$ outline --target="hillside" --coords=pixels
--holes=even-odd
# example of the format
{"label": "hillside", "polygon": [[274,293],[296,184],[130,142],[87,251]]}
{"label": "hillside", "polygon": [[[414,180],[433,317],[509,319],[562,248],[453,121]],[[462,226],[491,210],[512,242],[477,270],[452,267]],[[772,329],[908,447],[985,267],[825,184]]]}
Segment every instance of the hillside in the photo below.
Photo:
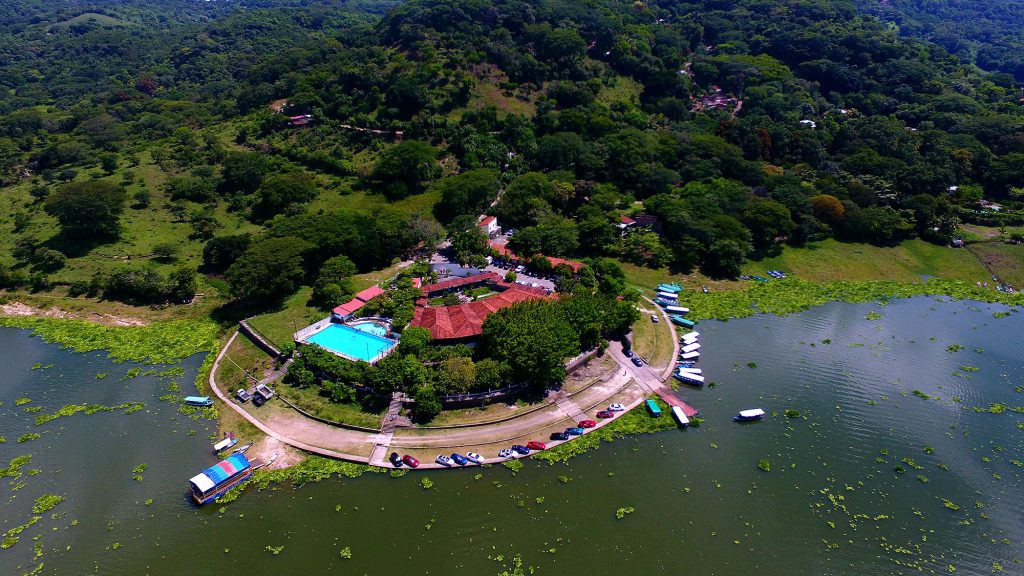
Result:
{"label": "hillside", "polygon": [[[909,239],[943,247],[969,224],[995,228],[1021,225],[1024,194],[1024,114],[1010,54],[959,29],[966,45],[945,41],[958,14],[1017,14],[949,4],[933,15],[909,1],[862,7],[846,1],[656,2],[529,0],[472,1],[416,0],[401,3],[265,1],[202,3],[150,0],[103,2],[22,0],[6,5],[0,35],[0,285],[10,290],[73,298],[102,307],[104,301],[176,308],[202,294],[193,312],[231,318],[278,306],[303,286],[313,287],[311,306],[327,306],[352,292],[347,276],[383,269],[415,248],[463,233],[504,189],[493,211],[504,226],[519,230],[512,245],[518,252],[582,259],[612,258],[645,268],[728,280],[751,268],[803,260],[809,243],[829,247],[837,262],[858,243],[874,244],[883,255],[904,252]],[[642,213],[657,218],[655,229],[618,233],[619,218]],[[1016,269],[1013,250],[975,250],[986,263]],[[341,276],[325,278],[324,265],[350,259]],[[1005,227],[998,239],[1019,240],[1020,232]],[[306,126],[291,126],[288,117],[308,114]],[[460,257],[483,257],[487,249],[469,248]],[[971,280],[962,269],[939,275]],[[932,270],[931,265],[907,264],[906,270]]]}

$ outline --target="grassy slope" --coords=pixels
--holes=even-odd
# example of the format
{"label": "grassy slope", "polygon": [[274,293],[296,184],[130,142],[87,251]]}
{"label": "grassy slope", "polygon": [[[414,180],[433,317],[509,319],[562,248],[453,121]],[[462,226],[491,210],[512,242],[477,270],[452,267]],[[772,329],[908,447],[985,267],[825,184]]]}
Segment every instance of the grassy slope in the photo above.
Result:
{"label": "grassy slope", "polygon": [[[919,240],[908,240],[895,247],[878,247],[864,244],[844,243],[830,239],[800,248],[785,246],[780,255],[762,260],[747,262],[743,268],[744,273],[752,275],[764,275],[767,270],[778,269],[805,280],[824,282],[840,280],[858,281],[871,280],[887,280],[909,282],[921,282],[924,275],[973,283],[988,278],[989,273],[969,251],[938,246]],[[687,275],[672,274],[666,269],[656,270],[625,264],[624,268],[629,284],[652,291],[658,283],[673,281],[679,282],[690,290],[705,285],[716,291],[741,288],[749,282],[727,281],[712,281],[698,273]]]}
{"label": "grassy slope", "polygon": [[253,327],[277,346],[281,347],[291,342],[294,332],[316,321],[325,317],[329,314],[307,305],[311,291],[310,287],[302,287],[299,291],[284,301],[278,310],[253,317],[249,322]]}
{"label": "grassy slope", "polygon": [[1001,243],[991,242],[992,243],[974,244],[969,245],[966,249],[986,264],[993,274],[997,275],[1001,281],[1010,283],[1017,289],[1024,289],[1024,245],[1010,245]]}
{"label": "grassy slope", "polygon": [[[670,327],[663,321],[654,324],[650,319],[650,314],[645,314],[634,324],[633,341],[633,350],[648,363],[658,367],[665,367],[672,359],[673,344]],[[648,303],[647,307],[652,308]]]}

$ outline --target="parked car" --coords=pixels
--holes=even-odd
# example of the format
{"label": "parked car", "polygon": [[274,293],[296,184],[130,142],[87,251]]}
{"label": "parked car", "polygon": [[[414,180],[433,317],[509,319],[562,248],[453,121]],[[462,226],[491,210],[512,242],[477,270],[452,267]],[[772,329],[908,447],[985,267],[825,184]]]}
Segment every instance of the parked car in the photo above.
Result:
{"label": "parked car", "polygon": [[504,458],[508,458],[512,457],[513,453],[511,449],[505,448],[506,449],[501,449],[499,452],[499,457]]}
{"label": "parked car", "polygon": [[389,460],[393,466],[397,468],[401,467],[403,463],[400,455],[396,452],[392,452],[389,457]]}
{"label": "parked car", "polygon": [[236,393],[236,397],[240,402],[245,403],[251,399],[251,395],[244,389],[239,389]]}
{"label": "parked car", "polygon": [[564,441],[569,439],[569,434],[562,432],[555,432],[550,435],[550,440],[555,441]]}
{"label": "parked car", "polygon": [[522,455],[526,455],[530,453],[530,449],[526,446],[520,445],[514,445],[510,448],[518,454]]}
{"label": "parked car", "polygon": [[659,323],[659,319],[657,315],[653,314],[650,317],[652,323]]}
{"label": "parked car", "polygon": [[604,411],[599,411],[597,414],[597,418],[601,419],[614,418],[616,413],[608,410],[602,410]]}
{"label": "parked car", "polygon": [[473,452],[468,452],[466,456],[468,460],[476,464],[481,464],[484,462],[484,458],[480,454]]}
{"label": "parked car", "polygon": [[625,406],[623,404],[619,403],[613,403],[608,406],[608,411],[617,412],[623,411],[625,410]]}
{"label": "parked car", "polygon": [[546,444],[542,442],[536,441],[529,441],[526,447],[532,450],[546,450]]}
{"label": "parked car", "polygon": [[449,456],[443,455],[438,455],[435,460],[435,462],[444,466],[451,466],[453,460]]}
{"label": "parked car", "polygon": [[565,433],[571,436],[583,435],[584,431],[581,427],[570,427],[565,430]]}
{"label": "parked car", "polygon": [[464,456],[458,453],[452,453],[451,456],[451,460],[457,464],[463,466],[469,462],[466,456]]}
{"label": "parked car", "polygon": [[643,360],[640,358],[635,356],[631,358],[632,363],[636,366],[641,368],[644,364]]}
{"label": "parked car", "polygon": [[631,349],[625,349],[624,348],[623,353],[627,358],[631,358],[635,355],[634,354]]}
{"label": "parked car", "polygon": [[416,468],[420,465],[419,460],[414,457],[410,455],[405,455],[401,458],[403,463],[411,468]]}
{"label": "parked car", "polygon": [[588,428],[592,428],[596,426],[596,422],[592,420],[583,420],[579,422],[578,423],[579,428],[587,429]]}

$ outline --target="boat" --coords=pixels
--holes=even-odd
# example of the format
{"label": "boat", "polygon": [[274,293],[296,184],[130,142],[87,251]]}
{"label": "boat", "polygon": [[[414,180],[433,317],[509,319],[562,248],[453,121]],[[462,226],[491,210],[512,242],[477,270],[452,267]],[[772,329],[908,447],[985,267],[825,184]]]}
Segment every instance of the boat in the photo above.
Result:
{"label": "boat", "polygon": [[647,409],[652,416],[656,417],[660,417],[662,413],[661,409],[656,402],[652,399],[648,399],[646,402]]}
{"label": "boat", "polygon": [[670,314],[680,315],[681,316],[686,314],[690,311],[689,308],[675,305],[662,306],[666,312]]}
{"label": "boat", "polygon": [[232,434],[213,445],[213,452],[218,453],[228,449],[237,444],[237,438]]}
{"label": "boat", "polygon": [[242,447],[238,448],[233,451],[233,454],[243,454],[254,445],[251,443],[249,444],[243,445]]}
{"label": "boat", "polygon": [[677,315],[671,315],[670,319],[674,324],[688,328],[692,328],[697,324],[694,321],[686,319],[681,316]]}
{"label": "boat", "polygon": [[693,344],[698,342],[698,338],[696,337],[685,337],[681,339],[680,343],[684,345],[688,345]]}
{"label": "boat", "polygon": [[693,385],[698,386],[703,386],[705,381],[704,377],[701,375],[685,373],[680,373],[678,372],[673,375],[673,377],[682,382]]}
{"label": "boat", "polygon": [[188,396],[183,399],[184,404],[192,406],[207,407],[213,406],[213,401],[209,397],[203,396]]}
{"label": "boat", "polygon": [[681,348],[681,352],[684,354],[697,351],[700,349],[701,345],[695,341],[694,343],[685,345]]}
{"label": "boat", "polygon": [[682,287],[676,283],[669,284],[665,283],[661,283],[655,288],[659,292],[669,292],[674,294],[682,291]]}
{"label": "boat", "polygon": [[275,452],[267,462],[266,465],[268,468],[275,462],[279,455],[279,453]]}
{"label": "boat", "polygon": [[758,408],[757,409],[741,410],[734,418],[735,421],[748,421],[759,420],[764,417],[765,413],[762,409]]}
{"label": "boat", "polygon": [[678,422],[681,427],[687,427],[689,423],[689,418],[686,416],[681,407],[677,406],[672,406],[671,410],[673,415]]}
{"label": "boat", "polygon": [[700,355],[699,351],[693,351],[691,352],[683,353],[679,355],[679,359],[681,360],[695,362],[699,360]]}
{"label": "boat", "polygon": [[693,368],[696,364],[692,362],[677,362],[676,367],[679,368]]}
{"label": "boat", "polygon": [[240,484],[252,476],[253,470],[248,459],[242,454],[233,454],[217,464],[206,469],[189,480],[189,488],[192,499],[199,505],[206,504],[215,500],[232,488]]}
{"label": "boat", "polygon": [[686,333],[681,336],[681,339],[695,339],[699,337],[700,333],[696,331],[691,331]]}
{"label": "boat", "polygon": [[663,292],[659,291],[656,296],[661,299],[674,302],[678,301],[678,295],[673,292]]}
{"label": "boat", "polygon": [[682,373],[696,375],[702,375],[702,371],[700,368],[684,367],[679,367],[677,371],[678,373]]}

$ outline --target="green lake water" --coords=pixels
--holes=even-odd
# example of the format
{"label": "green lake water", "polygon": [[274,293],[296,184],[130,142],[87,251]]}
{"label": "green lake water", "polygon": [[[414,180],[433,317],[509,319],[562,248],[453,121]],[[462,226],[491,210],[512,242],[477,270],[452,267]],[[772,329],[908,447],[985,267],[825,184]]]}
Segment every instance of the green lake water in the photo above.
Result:
{"label": "green lake water", "polygon": [[[0,553],[0,573],[21,574],[44,562],[41,574],[498,574],[517,553],[537,574],[582,575],[599,574],[792,575],[948,573],[952,565],[958,574],[1024,573],[1024,489],[1021,484],[1024,441],[1024,392],[1024,329],[1019,311],[999,318],[1005,307],[918,297],[884,305],[834,303],[788,317],[759,316],[725,323],[701,322],[702,368],[714,386],[679,391],[705,418],[703,427],[624,439],[559,465],[528,461],[518,475],[503,467],[418,473],[396,478],[376,474],[248,493],[229,505],[196,508],[185,499],[185,481],[216,459],[208,452],[211,423],[178,413],[175,401],[161,400],[173,380],[188,394],[201,357],[184,360],[184,375],[123,377],[135,364],[114,364],[101,354],[73,354],[16,330],[0,329],[0,436],[0,467],[19,455],[33,454],[19,478],[3,478],[0,532],[26,523],[36,497],[49,492],[68,498],[19,535],[20,541]],[[114,404],[145,401],[141,411],[80,413],[35,427],[34,418],[74,403]],[[764,421],[739,425],[730,419],[738,410],[756,407],[770,412]],[[42,436],[19,444],[17,438],[33,431]],[[800,411],[799,419],[782,416],[785,409]],[[770,461],[770,473],[757,468],[761,459]],[[636,509],[617,520],[617,508]],[[146,463],[139,482],[132,469]],[[275,556],[266,547],[284,547]],[[338,555],[347,546],[351,559]]]}

